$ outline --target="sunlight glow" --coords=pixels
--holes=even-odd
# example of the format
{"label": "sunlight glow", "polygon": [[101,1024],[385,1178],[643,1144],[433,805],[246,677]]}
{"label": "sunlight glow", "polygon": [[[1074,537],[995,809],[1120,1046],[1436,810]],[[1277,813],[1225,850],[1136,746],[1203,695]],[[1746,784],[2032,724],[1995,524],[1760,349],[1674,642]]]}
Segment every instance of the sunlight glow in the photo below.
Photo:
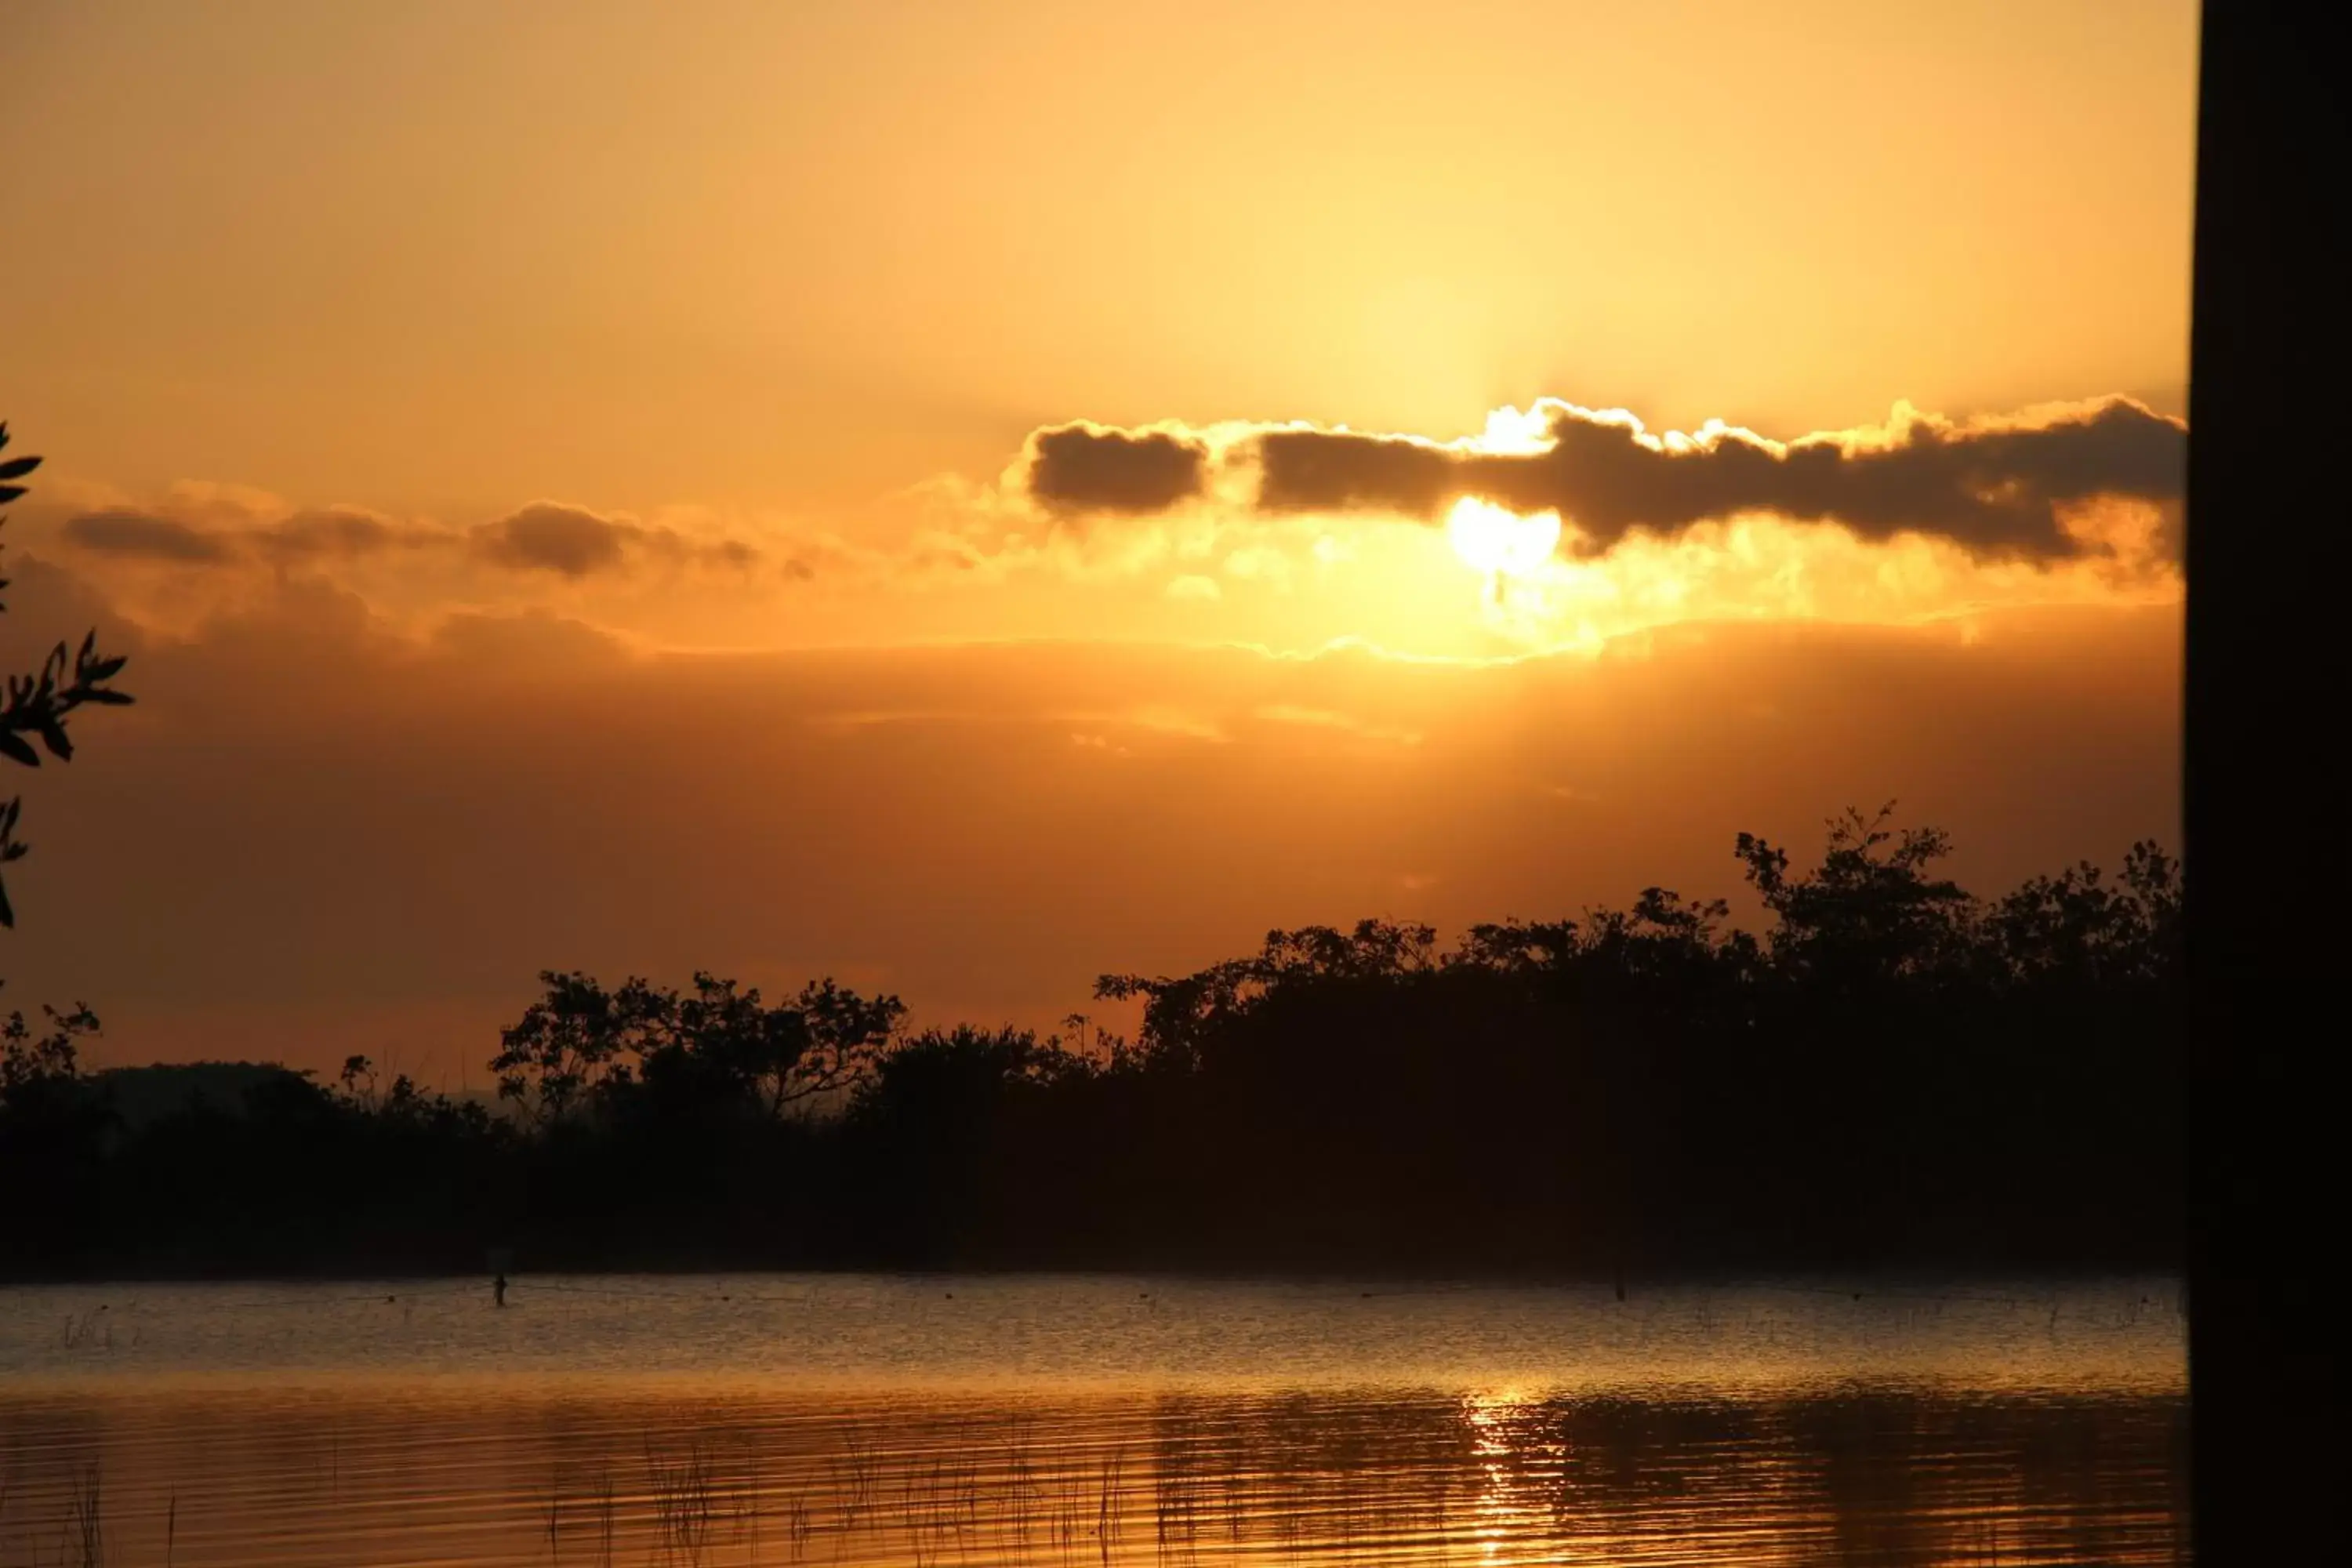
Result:
{"label": "sunlight glow", "polygon": [[1552,443],[1551,429],[1552,408],[1559,400],[1539,400],[1524,410],[1507,405],[1489,412],[1482,435],[1461,444],[1477,451],[1503,454],[1535,455],[1549,449]]}
{"label": "sunlight glow", "polygon": [[1562,523],[1558,512],[1545,511],[1525,519],[1494,503],[1466,496],[1453,508],[1445,523],[1448,536],[1461,560],[1482,573],[1514,578],[1533,577],[1551,559],[1561,533]]}

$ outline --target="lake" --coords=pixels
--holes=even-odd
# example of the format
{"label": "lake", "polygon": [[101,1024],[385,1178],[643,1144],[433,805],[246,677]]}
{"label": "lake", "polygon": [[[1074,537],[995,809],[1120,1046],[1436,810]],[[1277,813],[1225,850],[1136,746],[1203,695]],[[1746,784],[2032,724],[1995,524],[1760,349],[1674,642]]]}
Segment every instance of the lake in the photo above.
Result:
{"label": "lake", "polygon": [[1738,1285],[1553,1289],[1101,1277],[517,1277],[500,1310],[483,1279],[0,1289],[0,1568],[26,1564],[1081,1563],[2116,1564],[2186,1562],[2186,1324],[2174,1279],[1890,1285],[1808,1279]]}

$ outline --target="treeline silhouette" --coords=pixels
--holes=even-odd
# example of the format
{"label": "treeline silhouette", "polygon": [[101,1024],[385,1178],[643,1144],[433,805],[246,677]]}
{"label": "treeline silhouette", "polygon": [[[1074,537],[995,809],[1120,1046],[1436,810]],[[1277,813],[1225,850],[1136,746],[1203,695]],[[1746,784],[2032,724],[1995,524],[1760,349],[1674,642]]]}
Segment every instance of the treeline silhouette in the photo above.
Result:
{"label": "treeline silhouette", "polygon": [[1947,837],[1850,811],[1809,870],[1748,834],[1736,852],[1764,913],[1759,932],[1732,927],[1728,907],[1650,888],[1628,909],[1475,927],[1450,950],[1427,927],[1382,921],[1270,933],[1261,952],[1179,977],[1105,976],[1098,996],[1141,1005],[1134,1036],[959,1027],[908,1035],[900,1004],[822,982],[780,1002],[706,974],[684,991],[554,973],[492,1059],[499,1102],[446,1098],[352,1058],[336,1083],[246,1067],[228,1091],[167,1094],[80,1068],[86,1013],[16,1025],[0,1048],[1,1268],[15,1275],[477,1269],[498,1248],[521,1268],[1079,1267],[1580,1274],[1826,1267],[2170,1267],[2180,1247],[2181,873],[2154,844],[2135,845],[2115,879],[2084,864],[1980,901],[1938,873]]}

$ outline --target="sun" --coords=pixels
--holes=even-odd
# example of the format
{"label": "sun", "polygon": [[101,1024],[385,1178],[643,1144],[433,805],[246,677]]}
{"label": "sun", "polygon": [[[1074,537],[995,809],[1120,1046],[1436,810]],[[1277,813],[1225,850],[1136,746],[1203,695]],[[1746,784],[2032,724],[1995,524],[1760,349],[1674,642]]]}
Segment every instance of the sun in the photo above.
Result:
{"label": "sun", "polygon": [[1455,504],[1447,517],[1446,532],[1456,552],[1466,564],[1491,576],[1523,578],[1538,573],[1554,555],[1563,526],[1557,511],[1544,511],[1526,518],[1476,497],[1465,497]]}

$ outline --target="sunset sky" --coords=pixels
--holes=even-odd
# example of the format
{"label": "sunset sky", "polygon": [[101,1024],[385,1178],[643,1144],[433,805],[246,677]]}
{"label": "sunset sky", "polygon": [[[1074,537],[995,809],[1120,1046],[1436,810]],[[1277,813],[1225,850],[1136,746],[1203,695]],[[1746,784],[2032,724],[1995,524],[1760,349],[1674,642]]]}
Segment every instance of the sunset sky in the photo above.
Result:
{"label": "sunset sky", "polygon": [[1105,969],[1185,970],[1252,947],[1269,927],[1386,914],[1440,925],[1627,901],[1649,881],[1738,900],[1737,831],[1815,844],[1827,814],[1887,799],[1956,833],[1962,879],[1991,886],[2177,832],[2181,513],[2197,16],[2190,3],[1879,5],[806,4],[13,4],[0,10],[2,418],[45,464],[5,526],[9,666],[96,624],[141,705],[78,721],[76,761],[8,777],[26,796],[0,1005],[87,1000],[108,1022],[101,1060],[373,1055],[457,1089],[551,966],[682,982],[698,966],[786,991],[817,973],[904,995],[919,1023],[1056,1020]]}

